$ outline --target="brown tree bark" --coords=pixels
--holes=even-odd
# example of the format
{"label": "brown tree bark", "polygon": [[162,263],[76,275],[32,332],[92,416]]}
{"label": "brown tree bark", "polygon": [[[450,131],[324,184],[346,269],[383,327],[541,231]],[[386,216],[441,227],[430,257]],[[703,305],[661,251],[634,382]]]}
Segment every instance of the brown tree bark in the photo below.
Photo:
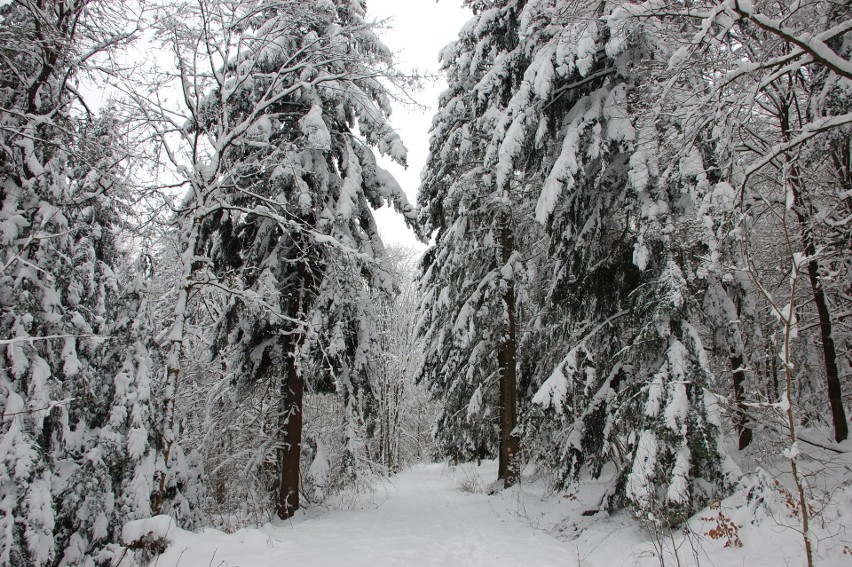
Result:
{"label": "brown tree bark", "polygon": [[[503,479],[505,488],[512,487],[519,479],[519,465],[517,461],[517,455],[519,451],[519,439],[515,431],[517,424],[517,359],[516,322],[515,318],[516,302],[514,276],[506,280],[506,288],[503,298],[506,311],[507,323],[504,334],[498,345],[498,359],[500,383],[500,439],[498,467],[498,479]],[[509,262],[514,248],[514,237],[507,218],[500,231],[501,259],[504,266]]]}
{"label": "brown tree bark", "polygon": [[[278,437],[282,444],[278,451],[279,479],[277,494],[277,514],[280,519],[291,518],[299,508],[300,472],[300,463],[302,436],[304,380],[296,365],[295,349],[288,349],[285,374],[282,384]],[[288,340],[291,344],[296,342]]]}
{"label": "brown tree bark", "polygon": [[837,362],[837,355],[836,348],[832,334],[832,323],[828,303],[819,277],[819,264],[815,258],[816,250],[813,239],[807,236],[809,229],[802,224],[803,240],[805,247],[805,253],[808,257],[808,275],[819,319],[820,332],[822,343],[822,352],[826,370],[826,385],[835,433],[835,441],[840,442],[848,438],[848,424],[842,399],[842,393]]}
{"label": "brown tree bark", "polygon": [[[305,383],[297,364],[297,356],[304,340],[301,330],[297,328],[283,338],[283,349],[286,358],[285,363],[284,376],[281,383],[278,423],[278,438],[280,446],[277,452],[278,471],[279,479],[275,496],[277,516],[282,519],[287,519],[293,516],[300,506],[300,467],[303,421],[303,403]],[[311,302],[311,292],[315,284],[315,276],[306,258],[296,264],[301,289],[294,296],[289,309],[292,317],[297,320],[305,315]]]}

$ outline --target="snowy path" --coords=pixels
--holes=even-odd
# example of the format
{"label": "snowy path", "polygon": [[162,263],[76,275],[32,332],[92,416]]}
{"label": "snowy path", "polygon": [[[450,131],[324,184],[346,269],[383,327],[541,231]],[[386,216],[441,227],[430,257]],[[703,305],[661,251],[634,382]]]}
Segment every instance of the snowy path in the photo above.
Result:
{"label": "snowy path", "polygon": [[242,530],[230,535],[210,530],[198,535],[179,531],[172,546],[157,562],[158,567],[279,567],[283,565],[337,565],[374,567],[410,565],[473,566],[522,566],[576,565],[576,551],[542,532],[533,530],[524,520],[510,513],[496,514],[487,496],[459,491],[457,478],[448,471],[446,465],[428,465],[398,474],[389,486],[379,488],[373,498],[381,505],[364,509],[327,511],[318,516],[256,530]]}

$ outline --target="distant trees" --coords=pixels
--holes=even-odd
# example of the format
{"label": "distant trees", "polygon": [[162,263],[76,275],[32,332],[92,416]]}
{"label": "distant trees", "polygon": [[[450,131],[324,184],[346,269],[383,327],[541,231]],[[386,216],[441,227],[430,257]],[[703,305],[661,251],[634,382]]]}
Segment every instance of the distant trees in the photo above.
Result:
{"label": "distant trees", "polygon": [[417,256],[410,248],[392,247],[387,250],[389,270],[401,288],[394,296],[379,296],[373,300],[379,302],[375,333],[376,345],[373,356],[371,385],[375,402],[375,433],[371,436],[372,459],[392,474],[409,465],[431,460],[433,456],[432,444],[433,408],[424,385],[416,383],[417,374],[422,364],[422,347],[416,335],[419,296],[415,280]]}

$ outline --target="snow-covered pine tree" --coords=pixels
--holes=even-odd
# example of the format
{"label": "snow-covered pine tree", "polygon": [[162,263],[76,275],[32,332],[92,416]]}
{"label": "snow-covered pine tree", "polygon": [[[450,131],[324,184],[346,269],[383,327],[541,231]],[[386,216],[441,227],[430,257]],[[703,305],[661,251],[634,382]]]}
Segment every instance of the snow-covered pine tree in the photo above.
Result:
{"label": "snow-covered pine tree", "polygon": [[[726,484],[718,448],[719,426],[705,405],[705,389],[711,376],[698,330],[700,318],[696,302],[706,284],[697,273],[697,259],[707,251],[702,240],[688,236],[700,225],[693,215],[709,185],[699,150],[671,152],[673,167],[660,166],[657,155],[666,126],[657,122],[653,106],[660,93],[646,73],[660,71],[656,61],[673,49],[655,22],[624,29],[621,18],[642,10],[628,5],[618,17],[619,3],[583,3],[543,0],[471,3],[477,15],[463,30],[459,41],[444,51],[451,82],[433,129],[433,145],[422,194],[426,232],[438,231],[424,266],[427,355],[424,373],[447,404],[442,420],[450,426],[440,436],[455,435],[459,444],[469,440],[468,415],[474,416],[498,369],[488,358],[498,348],[506,302],[501,294],[513,283],[527,303],[521,355],[523,396],[551,409],[539,424],[523,424],[551,441],[537,454],[558,467],[563,483],[575,477],[586,463],[596,475],[610,459],[618,465],[610,504],[628,500],[647,512],[647,497],[679,507],[673,521],[723,490]],[[512,264],[501,253],[501,211],[511,210],[517,240]],[[546,234],[548,254],[532,255],[535,229],[523,218],[533,212]],[[521,283],[517,257],[534,256]],[[675,115],[669,126],[676,129],[687,114]]]}
{"label": "snow-covered pine tree", "polygon": [[[841,113],[803,122],[804,114],[793,109],[806,106],[795,92],[807,74],[794,78],[802,67],[816,62],[841,77],[849,63],[823,48],[848,27],[848,13],[840,15],[825,3],[798,3],[790,14],[776,12],[787,8],[766,4],[766,15],[750,4],[709,4],[705,9],[649,2],[637,5],[623,4],[606,17],[608,35],[604,52],[616,62],[616,75],[624,76],[624,69],[634,68],[633,79],[628,85],[628,116],[636,128],[635,147],[625,146],[629,156],[627,179],[635,194],[622,206],[635,217],[624,225],[634,244],[633,262],[642,272],[643,281],[631,295],[629,324],[634,326],[632,342],[643,346],[621,352],[634,372],[653,374],[643,418],[659,417],[658,379],[672,380],[672,357],[680,351],[692,360],[675,373],[693,377],[665,385],[671,404],[681,381],[694,390],[686,396],[697,412],[699,435],[694,424],[681,429],[686,441],[671,439],[672,421],[663,428],[646,419],[628,476],[625,495],[641,508],[651,505],[656,497],[671,512],[684,467],[678,461],[685,446],[691,458],[705,461],[699,468],[710,486],[723,487],[725,480],[714,438],[719,428],[696,392],[712,378],[700,341],[704,331],[727,328],[724,340],[741,412],[746,355],[742,337],[731,321],[741,321],[735,303],[751,311],[750,286],[734,268],[744,269],[742,239],[746,227],[740,214],[753,212],[756,173],[763,167],[786,160],[822,132],[845,127],[849,117]],[[815,235],[815,225],[804,221],[798,208],[807,207],[809,198],[793,192],[794,209],[803,227],[802,245]],[[666,491],[642,488],[640,480],[671,474]],[[810,38],[801,33],[799,23],[819,19],[825,31]],[[659,470],[660,437],[668,436],[668,473]],[[656,343],[658,352],[666,350],[667,365],[647,358],[648,348]],[[808,254],[812,282],[818,282],[815,247]],[[790,188],[789,172],[799,169],[798,156],[782,168]],[[752,61],[744,64],[735,53],[742,45]],[[766,116],[778,116],[781,125],[767,128]],[[683,513],[702,500],[692,493]],[[735,155],[734,147],[743,147],[757,156]],[[781,131],[774,139],[767,144],[766,132]],[[816,292],[819,285],[813,285],[817,305],[824,302]],[[742,420],[738,418],[741,435],[746,433]],[[710,308],[702,313],[697,301]],[[723,77],[707,82],[703,77]],[[634,313],[643,316],[631,323]],[[822,312],[819,325],[826,326]],[[666,68],[653,62],[666,61]],[[763,109],[754,113],[755,103]]]}
{"label": "snow-covered pine tree", "polygon": [[522,250],[530,229],[529,186],[523,174],[532,147],[525,144],[525,128],[536,118],[529,114],[533,86],[524,73],[531,61],[518,36],[524,2],[465,2],[476,14],[462,29],[459,38],[440,53],[450,87],[441,96],[440,109],[433,121],[428,159],[418,202],[422,207],[421,234],[436,239],[422,261],[422,318],[417,328],[424,339],[425,357],[421,374],[442,404],[435,431],[440,451],[452,458],[466,460],[498,455],[498,476],[507,487],[519,480],[519,444],[517,432],[517,397],[519,290],[524,274]]}
{"label": "snow-covered pine tree", "polygon": [[[253,390],[274,392],[262,420],[266,444],[252,466],[265,466],[271,483],[269,489],[279,518],[290,517],[299,506],[299,482],[304,388],[336,389],[342,397],[348,419],[356,420],[355,399],[369,393],[366,355],[371,348],[369,288],[390,290],[393,284],[380,262],[384,252],[370,209],[387,202],[411,220],[416,215],[397,183],[375,163],[373,147],[404,164],[406,150],[389,124],[390,93],[380,79],[399,80],[391,65],[391,56],[365,19],[364,2],[353,0],[307,2],[248,0],[223,6],[209,1],[181,7],[159,24],[177,58],[188,122],[177,125],[182,134],[181,146],[172,151],[168,135],[160,136],[174,167],[189,189],[178,219],[182,230],[183,274],[171,339],[167,407],[174,408],[174,393],[181,376],[181,350],[185,337],[185,310],[192,290],[212,286],[223,290],[227,303],[218,340],[219,353],[226,359],[226,377],[233,382],[235,403],[247,400]],[[306,365],[325,371],[306,376]],[[167,112],[157,112],[158,120],[169,121]],[[346,423],[345,432],[355,431],[355,423]],[[200,57],[195,43],[203,45]]]}
{"label": "snow-covered pine tree", "polygon": [[4,351],[0,365],[0,519],[0,563],[11,565],[80,565],[109,564],[114,558],[123,521],[148,514],[145,465],[151,463],[149,402],[150,360],[138,322],[141,297],[139,289],[125,290],[115,273],[125,263],[120,237],[131,200],[125,180],[127,153],[124,149],[122,127],[109,113],[95,118],[80,101],[74,80],[89,58],[128,38],[108,6],[82,0],[63,2],[22,1],[0,6],[0,46],[4,62],[0,76],[2,123],[0,161],[3,292],[0,307]]}
{"label": "snow-covered pine tree", "polygon": [[[547,377],[535,400],[551,405],[557,392],[572,414],[562,435],[561,473],[576,476],[585,462],[597,475],[605,461],[613,461],[617,471],[608,504],[628,500],[641,517],[651,513],[666,522],[679,522],[729,486],[720,443],[721,426],[706,393],[714,378],[704,351],[701,300],[712,280],[701,260],[715,255],[715,236],[702,220],[703,206],[718,179],[718,163],[700,136],[679,145],[668,144],[669,132],[687,130],[692,117],[691,95],[702,88],[700,76],[675,77],[660,65],[679,45],[668,32],[672,25],[647,16],[644,5],[609,3],[568,15],[569,25],[560,25],[552,44],[566,43],[575,66],[553,87],[557,104],[564,105],[563,115],[555,117],[543,139],[561,147],[561,153],[543,162],[543,187],[537,206],[538,220],[545,222],[551,238],[550,292],[545,307],[570,322],[561,349],[567,354],[554,372],[540,367],[538,381]],[[592,63],[584,63],[583,54],[593,54]]]}
{"label": "snow-covered pine tree", "polygon": [[120,529],[126,521],[144,518],[151,515],[150,500],[156,452],[161,449],[157,442],[155,421],[157,416],[152,414],[152,397],[157,385],[156,369],[160,362],[154,340],[154,326],[149,300],[152,263],[147,255],[140,255],[133,267],[122,274],[129,283],[123,287],[110,327],[112,340],[107,355],[113,369],[113,398],[108,421],[99,434],[110,450],[109,459],[122,465],[112,473],[117,512],[121,520],[113,528],[112,541],[119,541]]}

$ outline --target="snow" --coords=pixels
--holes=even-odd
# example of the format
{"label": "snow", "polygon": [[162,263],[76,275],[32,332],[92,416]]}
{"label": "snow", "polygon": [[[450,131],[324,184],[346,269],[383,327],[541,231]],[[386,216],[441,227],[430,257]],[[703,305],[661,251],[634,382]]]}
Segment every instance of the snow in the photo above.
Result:
{"label": "snow", "polygon": [[[485,495],[494,484],[497,466],[494,461],[451,466],[444,464],[418,465],[368,489],[351,490],[332,498],[323,506],[299,512],[292,520],[243,529],[230,534],[208,528],[198,533],[186,532],[163,518],[130,523],[128,535],[164,534],[171,543],[166,552],[155,560],[158,567],[321,565],[381,566],[414,565],[558,565],[567,567],[660,566],[659,547],[662,542],[664,564],[769,567],[804,564],[801,535],[796,531],[799,518],[792,513],[784,491],[794,490],[788,472],[789,462],[779,456],[743,479],[734,494],[718,503],[717,508],[700,510],[688,522],[689,532],[678,529],[665,535],[672,540],[658,541],[642,527],[654,522],[646,518],[637,521],[627,509],[611,513],[599,509],[616,469],[608,464],[598,480],[584,475],[572,490],[553,494],[546,474],[527,466],[519,486]],[[852,487],[848,486],[852,454],[844,454],[825,478],[827,491],[819,520],[813,526],[819,567],[849,565],[843,547],[850,544],[843,528],[852,522]],[[647,496],[646,476],[656,461],[657,441],[653,433],[645,431],[638,444],[645,457],[632,472],[632,497]],[[690,451],[683,446],[677,451],[665,500],[676,504],[689,493],[682,474],[690,465]],[[725,541],[708,537],[720,511],[736,525],[744,547],[725,547]],[[811,453],[798,461],[806,474],[824,467],[826,454],[804,444],[799,450]]]}
{"label": "snow", "polygon": [[785,391],[785,393],[781,395],[781,399],[777,402],[770,405],[775,408],[784,413],[788,412],[790,408],[790,401],[787,396]]}
{"label": "snow", "polygon": [[[510,126],[506,132],[500,145],[498,153],[498,162],[495,168],[497,186],[502,189],[506,183],[514,168],[514,160],[520,153],[524,146],[524,142],[527,131],[527,118],[524,112],[521,112],[514,117]],[[524,83],[524,84],[528,90],[528,84]]]}
{"label": "snow", "polygon": [[357,203],[359,188],[363,182],[362,173],[362,167],[352,152],[350,147],[350,155],[344,179],[340,189],[340,194],[337,207],[337,214],[344,219],[349,219],[357,207]]}
{"label": "snow", "polygon": [[680,341],[674,340],[668,352],[669,366],[672,378],[676,381],[670,385],[669,400],[666,406],[665,415],[666,424],[672,431],[677,432],[684,428],[690,403],[686,394],[684,369],[687,362],[688,353]]}
{"label": "snow", "polygon": [[587,27],[577,43],[576,54],[577,58],[575,64],[581,76],[586,76],[594,63],[595,59],[595,54],[597,50],[596,39],[597,41],[597,28],[593,26]]}
{"label": "snow", "polygon": [[23,228],[27,227],[29,224],[23,216],[19,214],[11,214],[5,219],[0,222],[0,240],[4,245],[8,245],[16,239]]}
{"label": "snow", "polygon": [[786,202],[785,204],[788,211],[792,210],[795,204],[795,196],[794,185],[791,183],[786,183]]}
{"label": "snow", "polygon": [[537,57],[534,63],[535,73],[535,77],[533,85],[533,90],[536,96],[541,100],[545,100],[550,94],[556,73],[552,61],[554,51],[554,47],[552,46],[547,49],[544,49]]}
{"label": "snow", "polygon": [[137,460],[141,458],[148,444],[148,434],[146,430],[142,428],[131,428],[128,433],[127,438],[127,452],[132,458]]}
{"label": "snow", "polygon": [[664,371],[654,375],[654,377],[648,387],[648,394],[644,410],[644,414],[648,417],[654,418],[658,416],[661,407],[663,386],[663,382],[667,375]]}
{"label": "snow", "polygon": [[314,489],[314,495],[317,500],[321,500],[324,496],[324,489],[328,484],[330,476],[330,463],[328,453],[323,443],[318,438],[316,441],[317,446],[315,455],[308,471],[308,476]]}
{"label": "snow", "polygon": [[379,150],[382,155],[387,155],[399,164],[406,164],[408,153],[408,151],[401,138],[396,132],[388,132],[377,144]]}
{"label": "snow", "polygon": [[798,33],[794,30],[785,26],[782,20],[774,19],[763,14],[754,12],[750,0],[729,0],[728,5],[738,16],[745,16],[754,21],[761,27],[782,38],[795,38],[796,48],[791,55],[794,57],[803,52],[818,60],[837,74],[848,77],[852,74],[852,62],[840,56],[825,43],[821,38],[832,30],[827,31],[815,36],[809,33]]}
{"label": "snow", "polygon": [[650,252],[644,241],[644,237],[640,234],[634,246],[634,250],[632,260],[634,264],[640,271],[644,271],[646,269],[650,256]]}
{"label": "snow", "polygon": [[44,420],[50,412],[50,405],[49,386],[48,382],[52,375],[49,364],[41,357],[34,354],[32,357],[30,382],[28,390],[28,407],[33,417],[37,430],[41,428]]}
{"label": "snow", "polygon": [[584,114],[589,104],[588,98],[585,97],[575,104],[566,119],[568,126],[563,142],[562,150],[546,180],[536,205],[535,213],[536,219],[540,224],[545,224],[555,208],[559,198],[565,188],[571,190],[575,183],[575,176],[579,170],[577,155],[581,129],[583,125]]}
{"label": "snow", "polygon": [[63,368],[63,372],[67,378],[76,375],[82,367],[82,364],[77,357],[76,340],[74,337],[66,337],[64,340],[63,348],[61,352],[61,357],[64,361]]}
{"label": "snow", "polygon": [[482,408],[483,398],[482,394],[481,387],[477,387],[472,396],[468,404],[466,416],[469,421],[474,420],[479,414]]}
{"label": "snow", "polygon": [[54,552],[54,544],[53,531],[55,524],[50,494],[50,484],[49,473],[45,471],[31,483],[25,499],[24,507],[27,511],[27,525],[24,536],[26,540],[31,559],[35,565],[45,565]]}
{"label": "snow", "polygon": [[745,14],[749,14],[750,15],[753,11],[753,5],[751,0],[729,0],[729,4],[736,10]]}
{"label": "snow", "polygon": [[688,481],[690,461],[690,452],[685,443],[678,451],[676,456],[671,479],[666,496],[666,501],[677,504],[686,503],[688,496]]}
{"label": "snow", "polygon": [[729,184],[725,182],[720,182],[715,185],[711,197],[713,202],[724,211],[733,211],[734,209],[736,197],[736,193],[733,187]]}
{"label": "snow", "polygon": [[666,7],[662,0],[649,0],[640,4],[625,3],[617,8],[608,16],[604,18],[610,31],[610,38],[605,47],[607,55],[613,57],[621,53],[625,48],[629,35],[639,18],[661,11]]}
{"label": "snow", "polygon": [[131,545],[144,539],[157,540],[162,539],[171,540],[176,534],[179,531],[173,519],[167,515],[158,515],[152,517],[128,522],[123,526],[122,533],[122,541],[127,545]]}
{"label": "snow", "polygon": [[784,449],[783,454],[784,457],[791,460],[797,460],[801,454],[801,451],[798,445],[798,442],[793,442],[789,448]]}
{"label": "snow", "polygon": [[545,409],[553,407],[556,412],[561,415],[563,411],[564,402],[568,391],[568,382],[562,371],[561,365],[557,365],[550,377],[544,382],[532,399],[532,403],[540,405]]}
{"label": "snow", "polygon": [[627,108],[627,88],[624,83],[620,83],[610,92],[605,101],[603,108],[603,116],[607,122],[607,139],[620,142],[631,142],[635,140],[636,132],[631,123]]}
{"label": "snow", "polygon": [[677,68],[686,61],[690,54],[691,46],[683,46],[674,51],[674,53],[670,56],[668,64],[668,69],[671,70]]}
{"label": "snow", "polygon": [[641,433],[636,451],[636,456],[633,463],[633,467],[628,477],[626,489],[626,496],[643,507],[648,505],[651,497],[651,482],[657,462],[658,445],[656,436],[653,431],[646,430]]}
{"label": "snow", "polygon": [[[279,567],[283,565],[338,565],[374,567],[408,565],[526,566],[577,565],[574,548],[530,526],[526,520],[512,512],[496,513],[487,494],[464,492],[459,487],[483,487],[494,472],[493,463],[480,467],[448,467],[442,464],[422,465],[398,475],[370,494],[363,494],[349,503],[353,509],[328,512],[316,508],[311,514],[301,514],[291,521],[268,524],[259,529],[242,529],[232,534],[209,529],[197,534],[177,529],[172,536],[174,543],[157,561],[158,567],[208,567],[212,565],[250,565],[254,567]],[[133,535],[139,535],[141,529],[134,527]]]}
{"label": "snow", "polygon": [[[272,120],[266,115],[262,115],[247,129],[246,136],[249,140],[263,142],[268,142],[273,130]],[[196,164],[196,168],[205,179],[211,178],[214,172],[209,170],[205,170],[205,166],[209,167],[211,164]]]}

